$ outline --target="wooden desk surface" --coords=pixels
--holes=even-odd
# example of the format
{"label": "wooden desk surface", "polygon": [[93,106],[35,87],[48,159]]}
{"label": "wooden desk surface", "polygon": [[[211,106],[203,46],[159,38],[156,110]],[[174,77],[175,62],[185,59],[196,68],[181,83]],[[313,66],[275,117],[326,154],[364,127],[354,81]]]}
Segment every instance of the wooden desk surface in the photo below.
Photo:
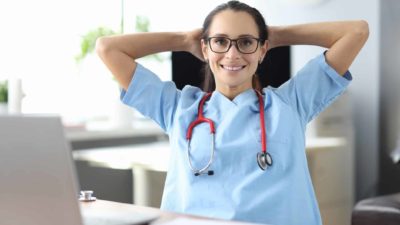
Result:
{"label": "wooden desk surface", "polygon": [[82,210],[97,210],[103,213],[108,210],[112,211],[127,212],[135,212],[152,213],[156,213],[160,215],[160,217],[148,224],[153,225],[160,225],[169,221],[179,218],[186,218],[194,220],[206,221],[223,222],[222,224],[226,225],[230,224],[235,225],[249,225],[252,223],[247,223],[232,221],[219,220],[202,217],[195,216],[163,211],[157,208],[146,207],[123,203],[101,200],[97,200],[92,202],[80,202]]}

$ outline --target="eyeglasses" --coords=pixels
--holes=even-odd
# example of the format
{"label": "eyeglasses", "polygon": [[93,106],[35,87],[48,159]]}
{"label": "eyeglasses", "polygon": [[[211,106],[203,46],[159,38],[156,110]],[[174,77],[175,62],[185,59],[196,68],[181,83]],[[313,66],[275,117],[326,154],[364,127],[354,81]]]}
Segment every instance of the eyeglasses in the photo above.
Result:
{"label": "eyeglasses", "polygon": [[228,52],[231,47],[233,42],[235,42],[235,45],[237,49],[240,53],[247,54],[251,54],[255,52],[258,48],[258,44],[260,41],[260,39],[252,37],[243,37],[236,39],[232,39],[225,37],[210,37],[208,38],[207,39],[207,43],[208,41],[211,51],[212,51],[216,53],[224,53]]}

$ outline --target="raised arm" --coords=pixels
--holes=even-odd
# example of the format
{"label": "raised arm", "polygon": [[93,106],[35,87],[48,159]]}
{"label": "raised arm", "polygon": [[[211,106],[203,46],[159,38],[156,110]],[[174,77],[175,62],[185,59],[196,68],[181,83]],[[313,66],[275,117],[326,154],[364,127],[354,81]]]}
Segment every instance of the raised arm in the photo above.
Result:
{"label": "raised arm", "polygon": [[290,45],[315,45],[327,48],[326,59],[328,64],[340,74],[343,75],[348,69],[368,38],[369,32],[368,23],[361,20],[359,21],[322,22],[318,23],[303,24],[287,26],[271,26],[269,29],[270,34],[269,43],[269,48]]}
{"label": "raised arm", "polygon": [[189,32],[165,32],[143,33],[130,34],[102,37],[97,40],[96,45],[96,52],[115,77],[122,88],[127,89],[132,79],[133,73],[136,67],[135,59],[143,57],[147,55],[168,51],[188,51],[200,58],[201,56],[196,49],[200,47],[200,30],[197,30]]}

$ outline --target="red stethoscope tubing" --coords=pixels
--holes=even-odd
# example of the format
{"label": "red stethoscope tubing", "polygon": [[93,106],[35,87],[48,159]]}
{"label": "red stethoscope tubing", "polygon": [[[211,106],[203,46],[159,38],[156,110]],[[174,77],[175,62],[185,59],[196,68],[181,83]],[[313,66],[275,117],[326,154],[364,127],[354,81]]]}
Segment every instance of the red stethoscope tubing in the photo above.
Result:
{"label": "red stethoscope tubing", "polygon": [[[204,117],[203,113],[203,109],[205,102],[212,94],[213,93],[206,93],[202,98],[199,104],[198,111],[198,115],[195,121],[191,122],[187,131],[186,139],[189,141],[191,139],[193,130],[196,125],[206,122],[210,125],[210,130],[212,134],[215,134],[215,129],[214,122],[210,119]],[[267,145],[265,125],[264,106],[264,102],[262,96],[259,92],[255,90],[256,93],[258,97],[259,102],[260,118],[261,136],[262,148],[262,152],[265,153],[267,152]]]}
{"label": "red stethoscope tubing", "polygon": [[262,150],[262,151],[265,155],[267,151],[267,139],[265,127],[265,123],[264,108],[264,102],[262,96],[259,92],[255,90],[256,93],[258,97],[259,101],[260,119],[261,134]]}
{"label": "red stethoscope tubing", "polygon": [[213,94],[211,93],[206,93],[202,98],[199,104],[198,111],[198,115],[195,121],[192,122],[189,126],[189,127],[187,131],[186,139],[189,141],[191,138],[194,127],[199,124],[202,123],[206,122],[207,123],[210,125],[210,130],[212,134],[215,134],[215,128],[214,124],[212,120],[204,117],[203,112],[203,108],[205,101]]}

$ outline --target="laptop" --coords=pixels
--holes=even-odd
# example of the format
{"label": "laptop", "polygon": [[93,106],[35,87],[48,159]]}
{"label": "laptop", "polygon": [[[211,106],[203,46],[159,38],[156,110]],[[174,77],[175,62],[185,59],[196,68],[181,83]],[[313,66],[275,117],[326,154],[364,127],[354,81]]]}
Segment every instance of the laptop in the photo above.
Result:
{"label": "laptop", "polygon": [[70,146],[65,136],[60,116],[54,115],[0,115],[0,218],[1,224],[10,225],[65,225],[93,225],[110,224],[114,225],[125,224],[143,224],[155,219],[160,215],[156,213],[117,212],[119,211],[97,213],[93,211],[82,211],[78,199],[79,187]]}

